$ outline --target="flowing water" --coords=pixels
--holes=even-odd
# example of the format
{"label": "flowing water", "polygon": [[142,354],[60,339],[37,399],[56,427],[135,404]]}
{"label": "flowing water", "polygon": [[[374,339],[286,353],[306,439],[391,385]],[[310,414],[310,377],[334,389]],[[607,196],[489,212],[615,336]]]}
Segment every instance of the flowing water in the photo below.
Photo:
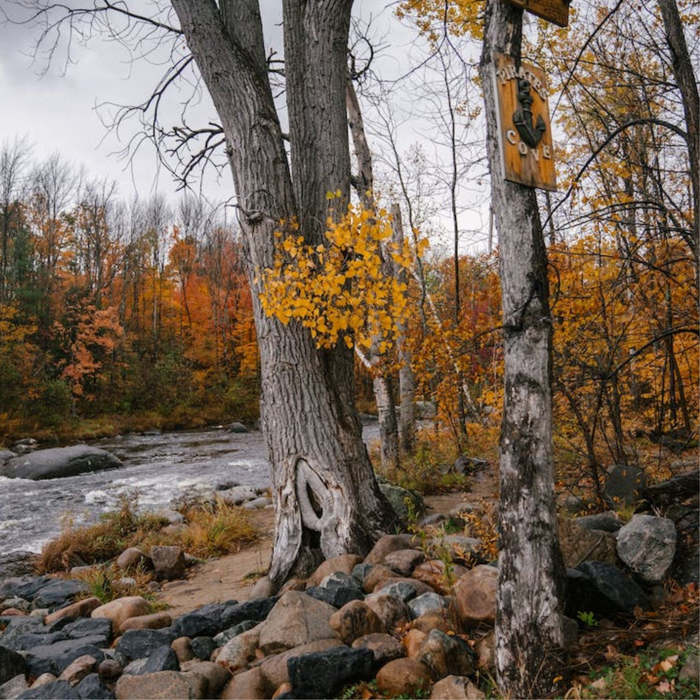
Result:
{"label": "flowing water", "polygon": [[[270,466],[266,458],[266,449],[260,432],[236,434],[217,427],[205,430],[172,432],[159,434],[127,434],[90,443],[113,453],[122,460],[123,466],[118,469],[84,474],[73,477],[35,481],[0,477],[0,554],[18,550],[40,551],[42,545],[60,532],[63,518],[68,517],[76,524],[94,522],[101,513],[114,507],[122,494],[137,491],[139,504],[149,510],[165,509],[173,498],[193,488],[210,487],[232,483],[262,487],[270,486]],[[376,423],[364,427],[365,441],[377,436]]]}

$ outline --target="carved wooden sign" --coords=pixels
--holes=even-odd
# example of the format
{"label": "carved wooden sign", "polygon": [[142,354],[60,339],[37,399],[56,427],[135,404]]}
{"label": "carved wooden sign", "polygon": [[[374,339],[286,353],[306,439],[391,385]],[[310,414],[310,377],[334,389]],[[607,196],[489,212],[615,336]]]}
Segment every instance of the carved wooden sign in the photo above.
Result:
{"label": "carved wooden sign", "polygon": [[559,26],[564,27],[568,27],[569,9],[570,2],[566,0],[508,0],[513,4]]}
{"label": "carved wooden sign", "polygon": [[499,53],[496,57],[494,77],[498,101],[498,122],[499,142],[504,168],[505,179],[532,187],[556,191],[556,181],[546,79],[544,71],[523,62],[517,70],[513,58]]}

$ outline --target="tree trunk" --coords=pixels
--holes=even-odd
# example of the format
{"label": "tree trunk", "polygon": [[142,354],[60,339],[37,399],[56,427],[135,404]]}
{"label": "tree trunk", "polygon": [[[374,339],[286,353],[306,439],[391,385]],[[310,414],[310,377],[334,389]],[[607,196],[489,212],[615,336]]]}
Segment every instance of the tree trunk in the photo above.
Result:
{"label": "tree trunk", "polygon": [[296,323],[284,325],[264,314],[260,302],[260,271],[274,264],[275,234],[282,220],[297,220],[307,242],[321,243],[328,214],[326,192],[340,189],[344,196],[334,204],[342,215],[348,195],[349,161],[345,107],[345,55],[351,2],[327,0],[310,3],[288,0],[284,4],[285,53],[292,164],[296,182],[291,179],[280,126],[267,74],[258,0],[221,1],[221,12],[212,0],[171,0],[184,33],[224,127],[237,197],[247,271],[250,280],[261,361],[261,424],[271,460],[276,526],[275,543],[268,577],[276,588],[293,572],[305,574],[319,559],[347,552],[365,553],[379,534],[391,530],[397,522],[395,514],[379,490],[361,436],[361,427],[355,410],[352,353],[343,349],[318,351],[309,332]]}
{"label": "tree trunk", "polygon": [[522,12],[504,0],[487,0],[484,39],[480,70],[484,93],[493,208],[499,239],[504,335],[505,369],[504,409],[500,450],[500,492],[499,525],[500,539],[498,603],[495,658],[499,685],[506,697],[542,697],[550,694],[563,663],[562,594],[563,564],[557,543],[551,437],[551,321],[549,308],[546,252],[534,189],[505,181],[498,144],[497,99],[494,76],[496,51],[511,55],[518,66],[521,58]]}

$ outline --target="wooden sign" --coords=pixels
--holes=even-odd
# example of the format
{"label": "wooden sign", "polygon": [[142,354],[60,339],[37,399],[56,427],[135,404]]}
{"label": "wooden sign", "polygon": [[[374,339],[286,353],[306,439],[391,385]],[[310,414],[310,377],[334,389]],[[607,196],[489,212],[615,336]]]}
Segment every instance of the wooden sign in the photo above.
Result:
{"label": "wooden sign", "polygon": [[509,0],[512,4],[555,24],[561,27],[568,27],[569,7],[570,2],[567,0]]}
{"label": "wooden sign", "polygon": [[497,112],[499,140],[505,179],[529,186],[556,191],[556,183],[551,128],[549,114],[546,76],[542,70],[524,62],[517,70],[513,58],[497,53],[494,74],[495,87],[498,98],[498,108]]}

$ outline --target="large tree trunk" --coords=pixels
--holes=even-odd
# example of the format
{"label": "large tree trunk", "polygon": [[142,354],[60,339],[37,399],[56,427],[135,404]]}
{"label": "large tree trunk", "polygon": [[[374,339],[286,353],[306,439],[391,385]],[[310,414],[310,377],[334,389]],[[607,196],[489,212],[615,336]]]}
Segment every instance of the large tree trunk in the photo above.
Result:
{"label": "large tree trunk", "polygon": [[295,181],[293,185],[267,73],[258,0],[221,1],[221,12],[212,0],[172,0],[184,33],[217,110],[226,135],[239,208],[239,216],[251,286],[261,362],[261,422],[273,468],[276,532],[269,577],[275,587],[293,572],[306,573],[321,556],[330,557],[346,552],[365,553],[379,533],[392,529],[397,518],[379,490],[361,436],[361,427],[355,410],[352,354],[342,349],[318,351],[309,332],[296,323],[284,325],[265,315],[260,306],[260,271],[274,264],[275,234],[282,220],[297,220],[307,241],[321,244],[328,214],[326,192],[340,189],[344,196],[333,203],[343,214],[349,184],[349,158],[345,109],[345,55],[351,2],[329,0],[312,3],[289,0],[284,5],[285,54],[292,162]]}
{"label": "large tree trunk", "polygon": [[481,70],[484,93],[493,208],[499,237],[505,356],[505,390],[500,452],[500,496],[499,519],[500,541],[498,607],[496,626],[496,662],[498,682],[506,697],[543,697],[553,692],[553,678],[561,672],[563,642],[561,585],[563,578],[563,561],[557,544],[551,437],[551,323],[548,295],[547,262],[535,190],[504,180],[498,143],[497,102],[493,73],[496,51],[511,55],[518,66],[521,56],[522,12],[504,0],[487,0]]}

